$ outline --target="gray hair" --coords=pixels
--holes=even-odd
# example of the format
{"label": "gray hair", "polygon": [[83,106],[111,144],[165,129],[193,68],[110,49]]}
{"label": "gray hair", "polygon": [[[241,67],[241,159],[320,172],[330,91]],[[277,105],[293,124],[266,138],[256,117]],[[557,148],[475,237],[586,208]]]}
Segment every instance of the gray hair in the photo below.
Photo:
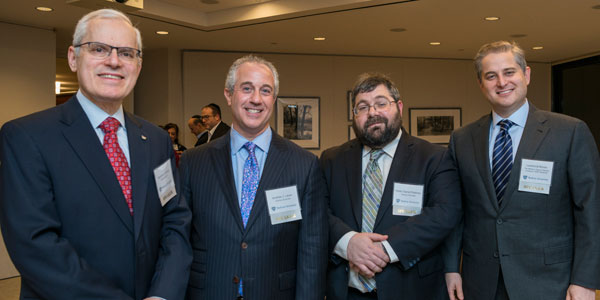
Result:
{"label": "gray hair", "polygon": [[474,63],[479,83],[482,79],[482,61],[488,54],[492,53],[496,53],[511,52],[513,55],[517,64],[518,64],[524,73],[526,72],[527,62],[526,62],[524,50],[515,42],[510,42],[501,40],[485,44],[481,47],[475,56]]}
{"label": "gray hair", "polygon": [[237,71],[242,64],[247,63],[253,63],[260,64],[264,65],[269,68],[273,76],[274,80],[274,98],[276,98],[278,94],[279,88],[279,80],[278,73],[274,65],[270,62],[261,57],[253,55],[247,55],[238,59],[233,63],[229,69],[226,79],[225,84],[225,88],[230,94],[233,93],[236,81],[237,81]]}
{"label": "gray hair", "polygon": [[383,74],[379,73],[362,73],[358,78],[354,85],[352,92],[352,103],[355,104],[356,100],[356,96],[360,93],[367,93],[372,91],[378,86],[383,84],[388,90],[393,99],[397,102],[400,98],[400,94],[398,90],[392,80],[387,76]]}
{"label": "gray hair", "polygon": [[[133,25],[131,21],[126,15],[119,11],[114,9],[99,9],[91,12],[82,17],[78,22],[75,29],[73,36],[73,45],[78,45],[82,43],[85,36],[87,34],[89,22],[95,19],[114,19],[121,20],[132,26],[135,32],[136,36],[136,40],[138,49],[141,50],[142,48],[142,43],[141,34],[138,28]],[[75,47],[75,54],[79,56],[79,47]]]}

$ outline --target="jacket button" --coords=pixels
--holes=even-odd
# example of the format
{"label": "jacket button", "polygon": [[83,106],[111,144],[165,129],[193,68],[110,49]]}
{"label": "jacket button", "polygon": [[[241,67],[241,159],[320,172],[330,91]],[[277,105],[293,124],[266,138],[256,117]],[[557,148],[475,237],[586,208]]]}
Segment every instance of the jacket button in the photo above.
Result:
{"label": "jacket button", "polygon": [[499,218],[498,220],[497,218],[497,224],[500,225],[503,223],[503,220]]}
{"label": "jacket button", "polygon": [[499,256],[499,254],[496,250],[493,255],[494,258],[498,258]]}
{"label": "jacket button", "polygon": [[248,244],[246,242],[242,242],[241,244],[241,248],[243,249],[247,249],[248,248]]}
{"label": "jacket button", "polygon": [[239,284],[240,280],[239,281],[239,277],[235,276],[233,278],[233,283],[235,284]]}

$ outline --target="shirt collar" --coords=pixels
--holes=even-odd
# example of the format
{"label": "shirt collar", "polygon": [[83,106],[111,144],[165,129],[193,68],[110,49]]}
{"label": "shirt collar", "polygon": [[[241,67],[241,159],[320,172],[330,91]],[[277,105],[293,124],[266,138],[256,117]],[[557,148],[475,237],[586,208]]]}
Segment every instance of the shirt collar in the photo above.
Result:
{"label": "shirt collar", "polygon": [[493,125],[495,126],[501,121],[505,119],[507,119],[511,121],[520,127],[524,128],[527,118],[529,110],[529,106],[528,101],[527,99],[524,104],[516,111],[507,118],[504,118],[499,115],[494,111],[492,110]]}
{"label": "shirt collar", "polygon": [[218,121],[220,122],[216,124],[212,129],[208,131],[210,134],[210,136],[212,136],[216,130],[216,129],[220,124],[222,121]]}
{"label": "shirt collar", "polygon": [[[272,136],[272,132],[269,126],[265,131],[251,141],[259,147],[264,153],[268,153]],[[232,154],[239,152],[243,147],[245,143],[250,142],[248,140],[237,132],[232,125],[230,133]]]}
{"label": "shirt collar", "polygon": [[96,105],[83,95],[80,89],[75,96],[88,118],[93,128],[97,128],[107,117],[113,117],[119,121],[123,129],[125,129],[125,125],[124,112],[121,104],[119,108],[115,114],[110,115]]}
{"label": "shirt collar", "polygon": [[[396,138],[384,146],[382,149],[388,156],[393,158],[397,148],[400,139],[402,134],[402,130],[401,129],[396,137]],[[366,156],[370,154],[371,148],[365,145],[363,147],[363,154],[362,152],[363,159]]]}

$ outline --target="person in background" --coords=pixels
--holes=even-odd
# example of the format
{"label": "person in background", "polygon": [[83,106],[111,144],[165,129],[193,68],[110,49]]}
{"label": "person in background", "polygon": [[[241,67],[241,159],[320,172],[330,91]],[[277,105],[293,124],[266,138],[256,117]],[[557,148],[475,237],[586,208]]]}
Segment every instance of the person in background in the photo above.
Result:
{"label": "person in background", "polygon": [[182,154],[183,151],[187,150],[187,148],[181,144],[179,142],[178,138],[179,130],[177,124],[172,123],[168,123],[163,126],[163,127],[168,133],[173,144],[173,148],[177,153]]}
{"label": "person in background", "polygon": [[188,126],[191,132],[197,139],[196,143],[195,143],[194,147],[196,147],[206,142],[203,142],[206,137],[204,137],[208,132],[202,123],[202,119],[200,115],[193,115],[188,121]]}
{"label": "person in background", "polygon": [[200,145],[206,143],[213,141],[229,132],[230,126],[225,123],[221,119],[221,109],[217,104],[211,103],[202,108],[201,115],[201,120],[208,133],[199,138],[198,142]]}

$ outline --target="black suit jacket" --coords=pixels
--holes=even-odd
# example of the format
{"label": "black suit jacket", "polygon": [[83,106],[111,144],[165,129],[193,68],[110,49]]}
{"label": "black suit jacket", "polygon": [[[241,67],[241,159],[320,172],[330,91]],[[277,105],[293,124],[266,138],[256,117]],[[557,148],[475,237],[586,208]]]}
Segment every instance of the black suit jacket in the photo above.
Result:
{"label": "black suit jacket", "polygon": [[165,131],[131,114],[124,115],[131,161],[132,192],[134,214],[131,216],[115,174],[100,141],[78,101],[74,97],[65,104],[6,123],[0,132],[1,185],[0,204],[0,218],[3,236],[10,256],[21,275],[21,299],[141,299],[148,296],[160,296],[170,300],[183,298],[192,256],[188,238],[191,214],[185,202],[177,196],[162,207],[157,192],[152,170],[169,159],[174,171],[175,167],[172,145]]}
{"label": "black suit jacket", "polygon": [[[210,140],[211,142],[223,136],[229,132],[230,128],[231,127],[222,121],[217,125],[217,126]],[[195,145],[196,146],[198,146],[207,143],[209,135],[208,133],[205,133],[198,139]]]}
{"label": "black suit jacket", "polygon": [[[567,287],[571,283],[594,289],[600,289],[600,160],[596,144],[587,126],[581,121],[567,116],[539,110],[530,104],[529,112],[505,194],[502,207],[498,206],[491,175],[488,150],[491,115],[486,115],[479,120],[454,132],[449,147],[458,167],[463,186],[464,216],[464,232],[461,226],[449,240],[447,262],[451,272],[459,272],[460,249],[463,249],[463,287],[466,299],[493,299],[501,268],[508,295],[512,299],[565,299]],[[522,158],[554,162],[550,191],[549,195],[518,191]]]}
{"label": "black suit jacket", "polygon": [[[403,130],[385,185],[383,196],[374,226],[373,232],[390,236],[388,240],[400,260],[385,267],[381,273],[376,274],[377,291],[378,299],[446,299],[447,295],[444,280],[442,259],[438,251],[438,245],[458,223],[461,215],[460,187],[456,170],[445,149],[409,135]],[[362,157],[363,145],[356,138],[340,146],[323,151],[321,161],[330,195],[329,212],[329,225],[330,231],[329,246],[330,256],[327,283],[327,300],[347,299],[348,285],[348,262],[334,253],[333,249],[341,237],[350,231],[360,232],[362,221]],[[392,202],[394,183],[402,183],[424,185],[423,208],[421,215],[410,217],[393,215]]]}
{"label": "black suit jacket", "polygon": [[[316,157],[274,133],[247,226],[243,227],[233,174],[229,134],[208,144],[184,152],[180,166],[182,182],[182,196],[189,202],[193,215],[191,239],[194,255],[188,290],[189,299],[235,299],[238,292],[239,279],[242,278],[244,286],[244,298],[252,300],[323,299],[327,250],[327,231],[326,198],[323,178]],[[264,191],[296,185],[302,212],[302,220],[275,225],[271,225]]]}

